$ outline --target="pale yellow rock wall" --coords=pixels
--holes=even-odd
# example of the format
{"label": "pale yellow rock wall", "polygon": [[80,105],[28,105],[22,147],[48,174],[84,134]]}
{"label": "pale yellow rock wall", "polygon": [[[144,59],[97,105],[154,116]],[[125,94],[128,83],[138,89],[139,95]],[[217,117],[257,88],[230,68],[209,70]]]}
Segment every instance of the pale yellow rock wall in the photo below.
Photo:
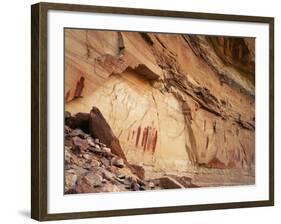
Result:
{"label": "pale yellow rock wall", "polygon": [[[89,111],[93,105],[97,106],[101,111],[111,126],[115,134],[119,139],[129,161],[139,164],[143,163],[146,165],[154,166],[158,169],[169,170],[185,170],[189,160],[185,145],[186,140],[184,118],[181,111],[181,106],[172,94],[169,93],[164,95],[150,86],[147,80],[142,80],[140,75],[130,71],[126,71],[120,75],[112,75],[106,82],[90,95],[86,97],[72,101],[66,105],[66,110],[70,111],[73,113]],[[145,142],[145,128],[151,129],[147,133],[147,139]],[[137,137],[139,128],[139,137]]]}

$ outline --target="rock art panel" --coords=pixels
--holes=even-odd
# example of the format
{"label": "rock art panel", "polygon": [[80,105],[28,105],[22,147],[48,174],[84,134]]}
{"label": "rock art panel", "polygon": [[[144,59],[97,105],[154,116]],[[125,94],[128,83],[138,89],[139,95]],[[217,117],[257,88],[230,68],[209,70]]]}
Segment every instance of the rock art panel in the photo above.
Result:
{"label": "rock art panel", "polygon": [[[99,139],[118,156],[124,160],[128,169],[142,179],[148,180],[148,186],[165,188],[166,185],[182,188],[187,179],[191,179],[189,186],[214,186],[244,184],[253,184],[255,180],[255,112],[255,40],[250,38],[210,37],[199,35],[182,35],[130,32],[124,32],[66,29],[65,38],[65,109],[72,114],[65,122],[72,129],[79,129]],[[97,115],[106,125],[111,140],[109,141],[101,135],[96,136],[98,122],[88,122]],[[87,191],[92,188],[85,187],[90,175],[86,175],[80,185],[80,191]],[[68,185],[72,187],[75,177],[72,173],[68,180]],[[140,183],[132,183],[131,189],[140,189]],[[225,182],[221,181],[218,175],[223,175]],[[86,150],[78,150],[77,153],[82,153]],[[98,109],[93,111],[93,107]]]}

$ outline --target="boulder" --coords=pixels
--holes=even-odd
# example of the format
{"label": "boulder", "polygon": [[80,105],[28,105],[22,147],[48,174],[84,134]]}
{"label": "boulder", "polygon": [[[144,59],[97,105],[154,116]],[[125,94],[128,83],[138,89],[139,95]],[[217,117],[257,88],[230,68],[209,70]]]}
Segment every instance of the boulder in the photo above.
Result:
{"label": "boulder", "polygon": [[130,167],[134,175],[135,174],[138,178],[143,179],[145,178],[145,170],[142,166],[134,164],[130,164]]}
{"label": "boulder", "polygon": [[90,124],[89,122],[90,128],[90,132],[93,137],[98,139],[106,145],[111,148],[112,153],[126,160],[126,157],[121,147],[120,143],[118,139],[114,134],[111,128],[100,111],[97,107],[93,107],[91,111],[90,112]]}
{"label": "boulder", "polygon": [[122,158],[118,158],[114,157],[111,159],[111,164],[120,168],[123,168],[125,166],[124,162]]}
{"label": "boulder", "polygon": [[185,188],[184,186],[175,179],[171,177],[167,176],[163,176],[165,177],[162,177],[158,179],[154,180],[154,181],[158,182],[158,186],[159,186],[164,189],[174,189]]}

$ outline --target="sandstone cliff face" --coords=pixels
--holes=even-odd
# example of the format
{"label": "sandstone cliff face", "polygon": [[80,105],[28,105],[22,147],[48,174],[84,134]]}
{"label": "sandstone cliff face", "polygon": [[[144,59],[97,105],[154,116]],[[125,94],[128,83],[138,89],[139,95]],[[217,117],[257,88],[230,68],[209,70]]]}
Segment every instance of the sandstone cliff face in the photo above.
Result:
{"label": "sandstone cliff face", "polygon": [[[254,39],[248,38],[216,37],[129,32],[118,32],[87,30],[65,29],[65,92],[66,110],[74,114],[80,112],[89,113],[93,106],[99,109],[109,124],[119,141],[127,160],[131,163],[143,166],[146,171],[145,175],[149,177],[156,177],[163,173],[177,174],[186,173],[193,175],[195,180],[203,186],[204,182],[200,175],[236,172],[240,174],[236,179],[224,179],[225,184],[246,183],[254,183],[255,151],[255,78]],[[214,178],[205,185],[215,185],[222,181]],[[250,174],[251,179],[243,179]]]}

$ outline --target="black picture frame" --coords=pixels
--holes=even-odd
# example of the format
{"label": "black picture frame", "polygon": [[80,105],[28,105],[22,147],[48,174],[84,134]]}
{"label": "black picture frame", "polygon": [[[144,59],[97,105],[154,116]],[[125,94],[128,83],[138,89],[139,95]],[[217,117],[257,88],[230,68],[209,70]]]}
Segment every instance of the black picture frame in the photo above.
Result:
{"label": "black picture frame", "polygon": [[[193,211],[206,210],[268,206],[274,206],[274,18],[269,17],[246,16],[203,13],[176,11],[168,11],[144,9],[95,6],[51,3],[39,3],[31,6],[31,26],[32,30],[31,35],[32,42],[31,47],[31,56],[32,60],[31,69],[31,85],[32,89],[31,100],[31,125],[32,141],[31,154],[32,158],[31,169],[31,217],[39,221],[69,219],[132,215]],[[249,201],[243,202],[223,203],[196,205],[144,208],[120,210],[98,211],[78,212],[72,213],[48,214],[47,207],[47,128],[48,121],[47,116],[47,46],[47,14],[49,10],[57,10],[87,12],[92,12],[137,15],[184,18],[192,18],[210,20],[237,21],[269,24],[269,96],[270,105],[268,109],[270,114],[269,127],[269,199],[262,201]]]}

